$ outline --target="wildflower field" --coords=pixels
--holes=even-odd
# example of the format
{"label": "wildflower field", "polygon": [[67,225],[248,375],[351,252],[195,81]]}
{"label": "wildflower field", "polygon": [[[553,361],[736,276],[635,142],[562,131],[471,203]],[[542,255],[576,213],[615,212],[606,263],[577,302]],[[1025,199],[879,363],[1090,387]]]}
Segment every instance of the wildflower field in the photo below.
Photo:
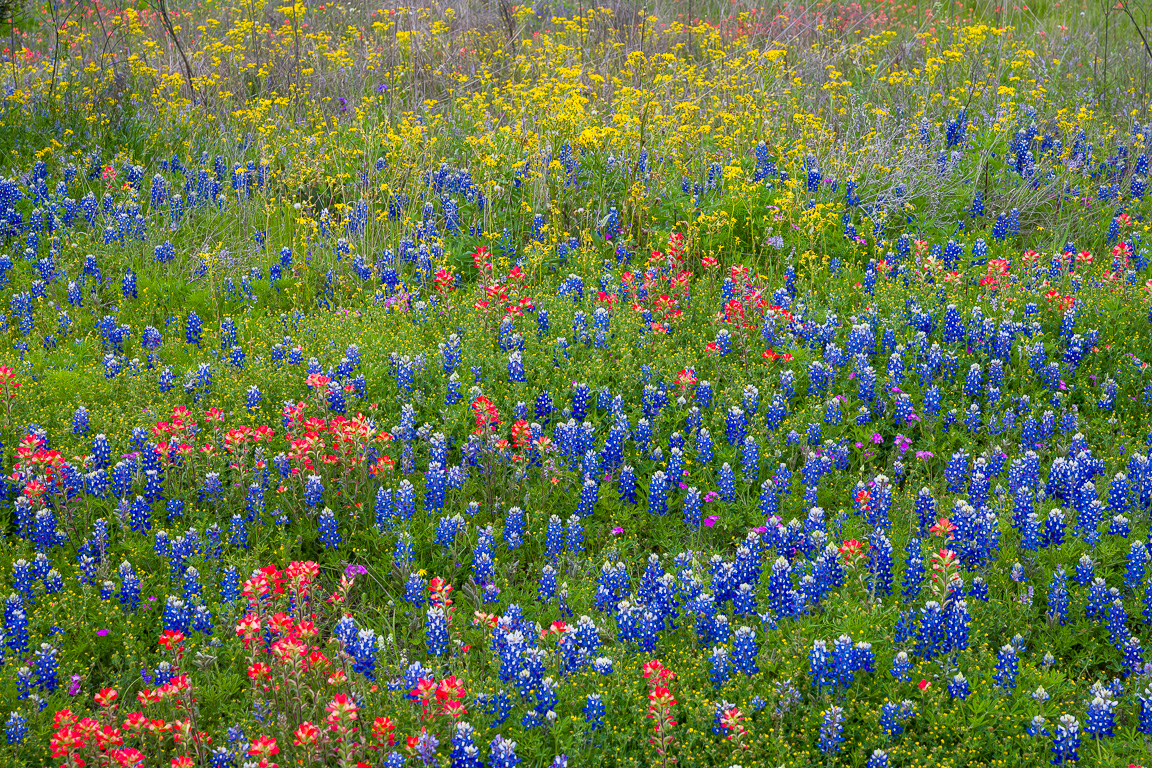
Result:
{"label": "wildflower field", "polygon": [[1152,246],[1147,189],[1152,26],[1141,8],[1067,0],[1027,4],[859,2],[514,5],[504,0],[418,7],[190,0],[0,2],[0,438],[4,476],[0,506],[0,764],[123,768],[711,766],[1125,766],[1148,762],[1152,733],[1152,575],[1147,540],[1152,499]]}

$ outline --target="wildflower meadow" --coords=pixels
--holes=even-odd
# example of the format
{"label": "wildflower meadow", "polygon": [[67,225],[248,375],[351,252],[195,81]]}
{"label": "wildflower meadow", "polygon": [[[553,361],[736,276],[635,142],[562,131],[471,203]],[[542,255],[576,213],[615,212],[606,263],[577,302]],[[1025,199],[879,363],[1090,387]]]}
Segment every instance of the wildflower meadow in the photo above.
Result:
{"label": "wildflower meadow", "polygon": [[910,766],[1152,765],[1152,541],[1152,287],[1149,174],[1152,7],[1070,0],[998,5],[987,0],[744,3],[740,0],[512,4],[511,0],[432,1],[419,6],[224,0],[0,0],[0,730],[0,764],[73,768],[384,768]]}

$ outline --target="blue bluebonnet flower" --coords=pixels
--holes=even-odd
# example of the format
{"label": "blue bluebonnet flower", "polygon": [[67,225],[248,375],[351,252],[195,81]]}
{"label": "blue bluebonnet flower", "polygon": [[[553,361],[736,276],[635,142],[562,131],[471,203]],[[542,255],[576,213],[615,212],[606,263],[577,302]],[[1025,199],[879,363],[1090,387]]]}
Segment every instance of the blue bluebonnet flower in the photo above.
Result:
{"label": "blue bluebonnet flower", "polygon": [[541,599],[546,602],[550,600],[555,595],[557,587],[556,574],[555,569],[550,565],[545,565],[542,570],[538,588],[538,593]]}
{"label": "blue bluebonnet flower", "polygon": [[719,645],[712,648],[710,659],[710,677],[714,686],[718,689],[722,688],[728,681],[732,672],[732,665],[729,651],[725,646]]}
{"label": "blue bluebonnet flower", "polygon": [[58,651],[47,643],[42,643],[35,653],[33,660],[33,669],[36,687],[41,691],[47,694],[55,692],[59,686],[58,668],[59,670]]}
{"label": "blue bluebonnet flower", "polygon": [[442,656],[448,654],[448,633],[447,622],[443,608],[434,605],[426,611],[425,635],[427,650],[430,656]]}
{"label": "blue bluebonnet flower", "polygon": [[570,555],[575,557],[584,552],[584,531],[580,516],[573,515],[568,518],[565,536],[565,551]]}
{"label": "blue bluebonnet flower", "polygon": [[700,408],[710,408],[712,404],[713,396],[712,386],[708,380],[700,380],[697,385],[694,394],[694,399]]}
{"label": "blue bluebonnet flower", "polygon": [[1141,693],[1136,694],[1137,712],[1137,721],[1136,730],[1144,736],[1152,735],[1152,688],[1147,688]]}
{"label": "blue bluebonnet flower", "polygon": [[819,750],[825,754],[832,754],[840,751],[843,738],[843,709],[833,705],[822,713],[822,722],[818,744]]}
{"label": "blue bluebonnet flower", "polygon": [[1123,515],[1116,515],[1110,518],[1108,532],[1109,535],[1123,538],[1127,538],[1131,532],[1130,522],[1129,518]]}
{"label": "blue bluebonnet flower", "polygon": [[564,547],[564,531],[562,522],[559,516],[555,515],[551,515],[548,521],[545,542],[545,558],[554,562],[562,554]]}
{"label": "blue bluebonnet flower", "polygon": [[163,615],[164,628],[168,630],[188,633],[191,622],[191,613],[186,602],[169,594],[166,599]]}
{"label": "blue bluebonnet flower", "polygon": [[702,506],[702,498],[699,490],[694,486],[690,486],[687,490],[685,497],[683,510],[684,522],[687,526],[694,530],[698,530],[701,524]]}
{"label": "blue bluebonnet flower", "polygon": [[759,671],[756,660],[759,650],[754,631],[751,627],[742,626],[736,630],[732,646],[732,659],[734,666],[748,676],[756,675]]}
{"label": "blue bluebonnet flower", "polygon": [[514,550],[522,545],[525,525],[525,516],[523,510],[518,507],[510,507],[506,514],[503,532],[503,536],[505,543],[509,550]]}
{"label": "blue bluebonnet flower", "polygon": [[891,673],[893,677],[902,682],[911,682],[911,677],[909,673],[911,671],[912,665],[906,652],[900,650],[896,655],[893,662]]}
{"label": "blue bluebonnet flower", "polygon": [[624,503],[633,504],[637,504],[636,493],[636,482],[634,470],[630,465],[624,465],[621,469],[617,484],[620,501]]}
{"label": "blue bluebonnet flower", "polygon": [[917,655],[926,660],[930,660],[945,652],[945,640],[943,615],[938,601],[928,601],[921,610],[921,616],[917,634],[916,649]]}
{"label": "blue bluebonnet flower", "polygon": [[1091,698],[1088,704],[1084,729],[1094,739],[1110,737],[1114,734],[1116,726],[1115,711],[1118,703],[1108,688],[1100,683],[1094,683],[1090,692]]}
{"label": "blue bluebonnet flower", "polygon": [[727,462],[722,465],[718,479],[719,494],[722,499],[730,503],[736,501],[736,496],[735,475],[730,465]]}
{"label": "blue bluebonnet flower", "polygon": [[1105,622],[1109,633],[1109,641],[1116,649],[1121,649],[1131,635],[1127,627],[1127,614],[1122,601],[1115,598],[1109,605]]}
{"label": "blue bluebonnet flower", "polygon": [[408,568],[411,565],[413,557],[413,549],[411,536],[406,532],[398,536],[394,547],[393,556],[393,562],[395,566],[403,570]]}
{"label": "blue bluebonnet flower", "polygon": [[906,602],[917,601],[925,578],[924,562],[921,552],[921,543],[919,538],[914,536],[909,538],[906,545],[905,566],[903,577],[903,588],[902,592],[903,598]]}
{"label": "blue bluebonnet flower", "polygon": [[1019,673],[1019,666],[1017,650],[1012,644],[1006,644],[998,650],[994,677],[998,687],[1006,691],[1011,692],[1015,690],[1017,677]]}
{"label": "blue bluebonnet flower", "polygon": [[1094,581],[1095,577],[1095,565],[1092,559],[1089,555],[1085,554],[1079,558],[1074,571],[1073,579],[1079,586],[1086,586]]}
{"label": "blue bluebonnet flower", "polygon": [[968,682],[964,675],[959,672],[952,677],[948,685],[949,695],[954,698],[965,699],[970,695],[971,690]]}
{"label": "blue bluebonnet flower", "polygon": [[526,382],[522,353],[518,350],[513,350],[509,356],[508,361],[508,381],[511,383],[519,383]]}
{"label": "blue bluebonnet flower", "polygon": [[784,557],[778,557],[773,564],[768,586],[769,592],[769,608],[777,618],[793,617],[796,613],[796,602],[794,598],[795,591],[793,585],[791,575],[791,566]]}
{"label": "blue bluebonnet flower", "polygon": [[5,731],[8,745],[18,745],[23,744],[28,735],[29,731],[28,720],[20,711],[12,711],[7,720],[5,726]]}
{"label": "blue bluebonnet flower", "polygon": [[742,445],[747,434],[747,421],[744,410],[736,406],[731,406],[726,413],[725,420],[725,435],[729,445],[736,446]]}
{"label": "blue bluebonnet flower", "polygon": [[876,595],[888,596],[892,594],[893,575],[892,570],[892,556],[893,548],[891,542],[881,529],[877,528],[870,537],[870,555],[868,561],[868,570],[873,575],[872,588]]}
{"label": "blue bluebonnet flower", "polygon": [[516,742],[504,738],[497,734],[491,741],[488,762],[488,768],[514,768],[522,762],[515,752]]}
{"label": "blue bluebonnet flower", "polygon": [[1080,723],[1075,717],[1069,714],[1065,714],[1060,717],[1054,730],[1052,749],[1053,757],[1051,763],[1055,765],[1063,765],[1077,762],[1079,760],[1078,749],[1080,745]]}
{"label": "blue bluebonnet flower", "polygon": [[1129,552],[1126,559],[1125,586],[1129,589],[1134,591],[1140,587],[1144,582],[1146,566],[1149,560],[1149,554],[1142,541],[1135,541],[1130,544]]}
{"label": "blue bluebonnet flower", "polygon": [[1048,597],[1049,610],[1048,615],[1051,621],[1056,621],[1062,626],[1066,624],[1068,620],[1069,594],[1067,587],[1067,580],[1062,565],[1057,565],[1049,588]]}
{"label": "blue bluebonnet flower", "polygon": [[467,722],[458,722],[451,740],[451,750],[449,756],[452,768],[481,768],[483,764],[479,757],[479,751],[473,740],[474,728]]}
{"label": "blue bluebonnet flower", "polygon": [[341,538],[339,531],[339,524],[334,512],[329,508],[325,507],[321,512],[318,518],[318,529],[320,542],[328,549],[339,549]]}
{"label": "blue bluebonnet flower", "polygon": [[1144,656],[1141,643],[1138,638],[1133,636],[1128,638],[1121,648],[1123,659],[1123,663],[1126,669],[1126,674],[1134,676],[1138,676],[1143,673],[1144,663]]}
{"label": "blue bluebonnet flower", "polygon": [[80,436],[84,436],[88,433],[89,429],[90,416],[89,411],[82,405],[77,407],[74,413],[72,423],[72,431],[74,435]]}
{"label": "blue bluebonnet flower", "polygon": [[1065,516],[1062,510],[1054,507],[1049,513],[1044,523],[1042,542],[1043,546],[1060,546],[1064,541]]}
{"label": "blue bluebonnet flower", "polygon": [[651,514],[663,516],[667,513],[667,495],[669,487],[669,480],[666,474],[662,470],[657,470],[651,477],[648,504],[648,509]]}
{"label": "blue bluebonnet flower", "polygon": [[881,708],[879,723],[881,728],[889,738],[894,739],[903,733],[907,721],[916,713],[911,701],[906,699],[900,702],[887,701]]}
{"label": "blue bluebonnet flower", "polygon": [[603,719],[605,712],[605,707],[599,694],[589,694],[586,698],[582,711],[585,717],[585,722],[590,724],[592,730],[600,730],[603,726]]}
{"label": "blue bluebonnet flower", "polygon": [[1091,583],[1086,609],[1086,616],[1090,621],[1100,622],[1105,619],[1109,606],[1114,598],[1103,578],[1097,577]]}

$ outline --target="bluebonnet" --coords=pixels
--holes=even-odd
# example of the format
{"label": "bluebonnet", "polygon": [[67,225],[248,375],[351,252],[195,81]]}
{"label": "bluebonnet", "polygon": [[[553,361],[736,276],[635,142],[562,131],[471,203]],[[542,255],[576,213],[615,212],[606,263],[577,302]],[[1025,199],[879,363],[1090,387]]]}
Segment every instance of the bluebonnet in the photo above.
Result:
{"label": "bluebonnet", "polygon": [[1066,624],[1068,620],[1069,595],[1067,587],[1067,580],[1062,566],[1058,565],[1053,575],[1048,594],[1048,601],[1049,609],[1048,614],[1050,621],[1056,621],[1062,626]]}
{"label": "bluebonnet", "polygon": [[1129,518],[1123,515],[1114,515],[1109,522],[1108,534],[1114,536],[1125,538],[1131,533]]}
{"label": "bluebonnet", "polygon": [[1063,765],[1079,761],[1078,749],[1080,745],[1080,723],[1075,717],[1069,714],[1065,714],[1058,719],[1056,727],[1053,732],[1053,738],[1052,749],[1053,757],[1051,761],[1052,765]]}
{"label": "bluebonnet", "polygon": [[1086,586],[1095,580],[1095,565],[1092,559],[1089,555],[1085,554],[1080,557],[1077,563],[1074,572],[1073,579],[1079,586]]}
{"label": "bluebonnet", "polygon": [[58,668],[59,670],[58,651],[47,643],[42,643],[35,653],[33,660],[33,669],[36,687],[44,693],[52,694],[59,686]]}
{"label": "bluebonnet", "polygon": [[821,752],[828,754],[840,752],[843,739],[843,709],[833,705],[822,713],[822,721],[818,745]]}
{"label": "bluebonnet", "polygon": [[119,598],[122,608],[126,611],[132,613],[138,608],[140,601],[141,583],[130,563],[123,561],[118,570],[121,580],[121,587]]}
{"label": "bluebonnet", "polygon": [[163,616],[164,628],[168,630],[188,633],[192,617],[187,603],[179,598],[169,595],[166,600]]}
{"label": "bluebonnet", "polygon": [[491,741],[488,762],[488,768],[514,768],[521,763],[521,759],[515,754],[516,742],[507,739],[497,734]]}
{"label": "bluebonnet", "polygon": [[772,612],[777,618],[794,617],[796,610],[791,573],[791,566],[784,557],[779,557],[774,561],[769,581],[769,605]]}
{"label": "bluebonnet", "polygon": [[700,528],[701,522],[702,499],[699,490],[695,486],[691,486],[687,490],[684,502],[683,512],[685,524],[696,531]]}
{"label": "bluebonnet", "polygon": [[724,463],[721,468],[718,480],[719,494],[721,498],[730,503],[736,501],[736,496],[735,475],[731,467],[728,463]]}
{"label": "bluebonnet", "polygon": [[629,504],[636,504],[636,482],[634,470],[630,465],[624,465],[621,469],[617,484],[620,501]]}
{"label": "bluebonnet", "polygon": [[736,630],[732,646],[732,659],[735,667],[748,676],[756,675],[759,671],[756,659],[759,651],[754,630],[748,627],[742,626]]}
{"label": "bluebonnet", "polygon": [[1128,638],[1121,648],[1123,659],[1123,663],[1127,674],[1134,676],[1138,676],[1142,673],[1144,666],[1144,655],[1140,640],[1133,636]]}
{"label": "bluebonnet", "polygon": [[448,637],[447,620],[443,608],[434,605],[426,611],[425,634],[427,652],[432,656],[442,656],[448,654]]}
{"label": "bluebonnet", "polygon": [[1113,598],[1103,578],[1098,577],[1092,580],[1086,607],[1086,617],[1091,621],[1099,622],[1105,619],[1108,608]]}
{"label": "bluebonnet", "polygon": [[1050,511],[1048,516],[1045,520],[1042,539],[1043,546],[1058,546],[1064,543],[1064,535],[1065,517],[1063,511],[1057,508],[1055,508]]}
{"label": "bluebonnet", "polygon": [[941,654],[946,652],[943,615],[940,605],[937,601],[930,601],[922,608],[915,649],[918,656],[926,660],[930,660]]}
{"label": "bluebonnet", "polygon": [[555,594],[557,586],[555,569],[550,565],[546,564],[543,568],[539,582],[538,593],[542,600],[547,601],[551,599]]}
{"label": "bluebonnet", "polygon": [[710,677],[714,686],[718,689],[723,687],[730,677],[732,672],[732,666],[730,654],[728,650],[725,646],[718,645],[713,648],[710,657]]}
{"label": "bluebonnet", "polygon": [[731,406],[726,413],[725,422],[725,435],[729,445],[738,446],[742,444],[747,434],[747,422],[745,414],[743,410],[736,406]]}
{"label": "bluebonnet", "polygon": [[584,531],[580,516],[573,515],[568,518],[567,527],[565,534],[565,549],[568,554],[572,556],[577,556],[584,552]]}
{"label": "bluebonnet", "polygon": [[503,535],[505,543],[509,550],[516,550],[523,542],[523,536],[525,524],[525,518],[523,510],[518,507],[511,507],[506,514]]}
{"label": "bluebonnet", "polygon": [[321,512],[318,519],[318,523],[319,541],[328,549],[339,549],[341,538],[339,531],[339,524],[334,512],[326,506]]}
{"label": "bluebonnet", "polygon": [[665,515],[668,509],[667,502],[667,495],[669,487],[669,481],[667,476],[662,470],[657,470],[651,478],[648,502],[648,509],[651,514],[660,515]]}
{"label": "bluebonnet", "polygon": [[393,561],[394,565],[402,569],[406,569],[412,563],[413,553],[412,540],[410,534],[404,533],[397,537],[393,553]]}
{"label": "bluebonnet", "polygon": [[923,558],[921,552],[921,541],[914,536],[909,538],[906,546],[905,567],[903,577],[903,589],[902,594],[905,601],[913,601],[917,600],[925,578],[925,572]]}
{"label": "bluebonnet", "polygon": [[29,732],[29,728],[27,719],[20,711],[11,711],[5,725],[5,729],[8,745],[18,745],[24,743]]}
{"label": "bluebonnet", "polygon": [[880,727],[890,739],[894,739],[903,733],[907,721],[916,714],[911,700],[904,700],[900,702],[888,701],[882,705],[879,721]]}
{"label": "bluebonnet", "polygon": [[559,516],[555,515],[551,515],[548,521],[545,542],[545,558],[554,562],[562,553],[564,548],[564,531],[562,522]]}
{"label": "bluebonnet", "polygon": [[893,548],[891,542],[881,529],[877,528],[870,538],[871,551],[868,561],[868,569],[873,578],[872,583],[873,592],[877,595],[887,596],[892,594],[893,575],[892,570],[892,554]]}
{"label": "bluebonnet", "polygon": [[1090,693],[1092,697],[1088,703],[1086,719],[1084,723],[1084,730],[1093,738],[1098,739],[1113,736],[1116,728],[1115,713],[1117,703],[1109,689],[1098,682],[1093,684]]}
{"label": "bluebonnet", "polygon": [[1152,735],[1152,688],[1146,688],[1143,693],[1137,693],[1136,700],[1138,709],[1136,730],[1144,736]]}
{"label": "bluebonnet", "polygon": [[1109,642],[1117,649],[1122,648],[1130,636],[1127,626],[1127,615],[1123,603],[1120,599],[1113,599],[1108,608],[1105,622],[1109,633]]}
{"label": "bluebonnet", "polygon": [[1130,544],[1129,552],[1126,559],[1125,586],[1133,591],[1139,588],[1144,582],[1146,566],[1150,559],[1147,550],[1142,541],[1135,541]]}
{"label": "bluebonnet", "polygon": [[911,678],[910,673],[912,665],[906,652],[901,651],[896,654],[893,663],[891,673],[893,677],[902,682],[910,682]]}
{"label": "bluebonnet", "polygon": [[598,730],[603,727],[603,719],[605,712],[605,707],[599,694],[588,694],[582,711],[585,717],[585,722],[590,724],[592,730]]}
{"label": "bluebonnet", "polygon": [[1019,673],[1019,666],[1017,650],[1012,644],[1006,644],[1000,648],[997,654],[997,662],[994,675],[997,686],[1005,691],[1012,692],[1016,686],[1016,680]]}

